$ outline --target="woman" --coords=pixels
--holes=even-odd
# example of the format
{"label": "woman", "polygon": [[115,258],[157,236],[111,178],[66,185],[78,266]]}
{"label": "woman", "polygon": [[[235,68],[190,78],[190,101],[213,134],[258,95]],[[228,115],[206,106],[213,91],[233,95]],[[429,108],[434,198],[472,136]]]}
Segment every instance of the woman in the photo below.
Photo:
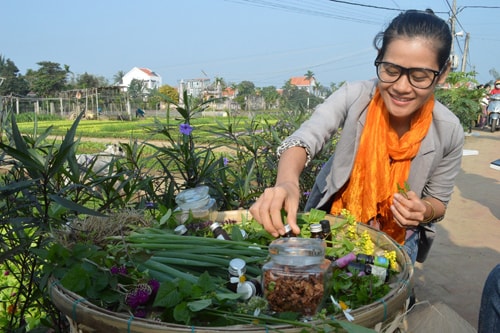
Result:
{"label": "woman", "polygon": [[[387,233],[405,247],[414,263],[417,255],[419,234],[415,232],[420,225],[429,225],[443,218],[454,187],[454,181],[460,169],[464,136],[463,128],[455,115],[434,99],[434,87],[444,82],[450,68],[451,33],[447,23],[428,10],[424,12],[412,10],[399,14],[383,33],[377,34],[374,43],[378,51],[375,63],[378,80],[356,82],[344,85],[317,108],[310,118],[278,148],[280,158],[275,186],[266,190],[250,209],[253,216],[269,232],[276,237],[285,233],[280,211],[283,207],[287,213],[287,220],[295,234],[301,233],[296,221],[299,199],[299,177],[305,165],[340,128],[342,132],[334,154],[322,169],[311,192],[305,209],[316,208],[338,215],[344,207],[360,221],[374,226]],[[406,186],[410,189],[403,194],[397,190]]]}

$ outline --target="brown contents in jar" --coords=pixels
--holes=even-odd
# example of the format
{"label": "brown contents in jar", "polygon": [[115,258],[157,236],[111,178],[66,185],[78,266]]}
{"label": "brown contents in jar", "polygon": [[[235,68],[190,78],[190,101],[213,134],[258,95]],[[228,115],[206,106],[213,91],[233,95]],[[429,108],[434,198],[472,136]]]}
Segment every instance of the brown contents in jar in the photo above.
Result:
{"label": "brown contents in jar", "polygon": [[323,299],[324,291],[324,273],[306,274],[298,274],[293,272],[287,267],[280,271],[275,270],[264,272],[263,281],[267,301],[271,310],[278,312],[298,312],[304,315],[314,315],[318,309]]}

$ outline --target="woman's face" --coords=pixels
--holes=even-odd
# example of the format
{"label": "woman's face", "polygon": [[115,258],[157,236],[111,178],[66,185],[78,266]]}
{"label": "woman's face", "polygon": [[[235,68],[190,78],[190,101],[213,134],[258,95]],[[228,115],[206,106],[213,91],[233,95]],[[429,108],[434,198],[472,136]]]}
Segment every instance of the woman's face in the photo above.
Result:
{"label": "woman's face", "polygon": [[[397,81],[392,83],[385,83],[379,81],[378,86],[383,99],[390,115],[401,120],[408,119],[432,96],[436,83],[443,83],[446,77],[446,72],[440,75],[428,89],[420,89],[415,87],[410,84],[408,76],[404,72]],[[394,39],[387,47],[385,55],[381,61],[395,64],[407,68],[425,68],[437,71],[441,70],[438,66],[436,48],[434,48],[429,40],[421,38],[405,39]]]}

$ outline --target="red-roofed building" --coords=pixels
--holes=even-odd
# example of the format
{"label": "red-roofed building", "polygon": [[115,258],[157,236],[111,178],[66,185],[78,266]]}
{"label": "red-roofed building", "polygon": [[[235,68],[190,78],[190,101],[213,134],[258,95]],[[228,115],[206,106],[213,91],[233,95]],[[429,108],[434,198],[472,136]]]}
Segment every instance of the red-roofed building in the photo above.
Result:
{"label": "red-roofed building", "polygon": [[161,76],[156,73],[148,68],[143,68],[135,67],[123,76],[121,85],[125,90],[129,87],[131,82],[135,79],[141,81],[145,82],[145,89],[157,89],[161,86],[162,82]]}
{"label": "red-roofed building", "polygon": [[304,75],[299,77],[292,77],[290,80],[291,85],[293,85],[300,89],[306,90],[307,91],[311,94],[313,93],[316,82],[315,78],[313,76],[311,79],[307,79]]}
{"label": "red-roofed building", "polygon": [[236,97],[236,90],[230,87],[226,87],[222,92],[222,97],[224,97],[232,99]]}

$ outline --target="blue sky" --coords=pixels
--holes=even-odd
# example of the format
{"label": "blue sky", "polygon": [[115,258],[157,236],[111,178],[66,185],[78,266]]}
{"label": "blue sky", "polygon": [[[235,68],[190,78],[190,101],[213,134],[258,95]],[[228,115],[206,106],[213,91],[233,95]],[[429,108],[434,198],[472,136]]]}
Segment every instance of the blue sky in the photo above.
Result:
{"label": "blue sky", "polygon": [[[70,66],[70,70],[76,74],[87,73],[104,77],[111,82],[118,71],[126,72],[135,67],[147,67],[159,74],[164,84],[176,86],[181,79],[222,77],[227,83],[238,83],[247,79],[259,87],[274,85],[280,88],[291,76],[301,76],[310,69],[321,84],[328,86],[332,83],[370,78],[375,75],[373,63],[375,52],[372,42],[375,35],[386,26],[399,10],[432,8],[441,18],[449,19],[453,0],[370,0],[348,1],[362,6],[327,0],[146,0],[141,1],[119,0],[12,0],[3,2],[2,7],[0,55],[13,61],[23,74],[30,68],[36,70],[40,61],[50,61]],[[466,71],[478,71],[477,80],[482,83],[494,79],[489,73],[490,69],[500,70],[500,3],[496,0],[456,0],[459,11],[456,30],[470,33]],[[465,45],[465,37],[456,37],[454,46],[461,59]],[[476,8],[482,6],[498,8]]]}

